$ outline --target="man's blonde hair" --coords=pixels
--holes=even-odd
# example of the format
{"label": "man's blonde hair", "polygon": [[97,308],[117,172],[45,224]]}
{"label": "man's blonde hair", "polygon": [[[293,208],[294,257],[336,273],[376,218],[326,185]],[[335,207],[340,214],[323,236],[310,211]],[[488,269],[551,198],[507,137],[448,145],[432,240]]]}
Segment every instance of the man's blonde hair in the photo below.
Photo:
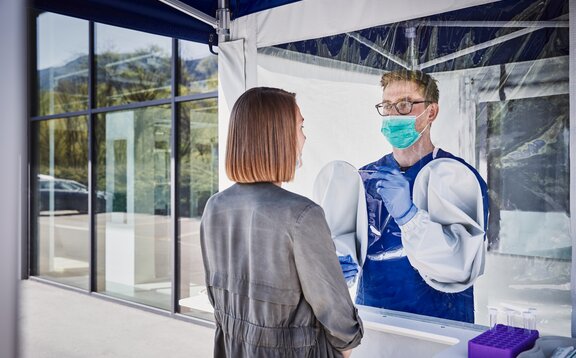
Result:
{"label": "man's blonde hair", "polygon": [[389,72],[382,75],[380,83],[383,90],[392,82],[403,81],[407,81],[416,84],[424,96],[426,100],[437,104],[439,100],[439,91],[437,85],[437,81],[429,75],[421,71],[413,70],[400,70],[398,71]]}

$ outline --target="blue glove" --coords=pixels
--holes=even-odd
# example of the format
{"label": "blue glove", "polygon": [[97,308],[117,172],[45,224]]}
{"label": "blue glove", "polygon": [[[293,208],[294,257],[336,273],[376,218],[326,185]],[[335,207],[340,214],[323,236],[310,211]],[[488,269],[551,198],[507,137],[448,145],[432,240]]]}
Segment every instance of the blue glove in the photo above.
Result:
{"label": "blue glove", "polygon": [[343,272],[346,281],[349,287],[351,287],[355,280],[355,278],[358,272],[358,265],[354,261],[350,255],[344,256],[338,256],[339,262]]}
{"label": "blue glove", "polygon": [[416,214],[418,210],[411,200],[410,193],[409,183],[397,169],[385,167],[380,167],[377,172],[371,175],[370,179],[379,179],[376,184],[376,190],[381,197],[388,212],[394,218],[398,225],[402,226],[413,218]]}

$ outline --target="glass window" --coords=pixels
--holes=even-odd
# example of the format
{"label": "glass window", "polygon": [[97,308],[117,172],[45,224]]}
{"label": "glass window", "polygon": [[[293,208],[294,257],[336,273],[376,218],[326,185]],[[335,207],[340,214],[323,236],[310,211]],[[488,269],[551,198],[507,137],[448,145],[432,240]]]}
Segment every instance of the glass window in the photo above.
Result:
{"label": "glass window", "polygon": [[[34,275],[126,300],[167,310],[172,310],[172,285],[174,232],[171,215],[171,152],[172,108],[178,108],[181,130],[179,134],[179,189],[177,202],[179,206],[182,253],[182,300],[178,311],[211,319],[208,308],[196,308],[187,300],[202,294],[203,304],[209,304],[202,290],[204,279],[198,237],[198,222],[208,197],[217,191],[218,177],[217,98],[169,105],[173,86],[177,96],[207,93],[216,98],[217,84],[217,57],[209,52],[208,46],[102,24],[94,23],[94,58],[89,57],[90,22],[56,14],[43,12],[36,17],[37,45],[36,69],[38,102],[34,107],[31,141],[33,170],[31,181],[32,243],[31,268]],[[87,115],[89,102],[94,104],[92,133],[88,133],[89,116],[44,120],[47,115],[84,111]],[[90,285],[90,260],[92,244],[90,238],[96,236],[96,288]],[[94,236],[89,231],[88,200],[91,189],[94,194]],[[93,99],[88,99],[89,73],[95,73]],[[95,176],[94,187],[88,188],[89,164]],[[172,78],[174,55],[179,64],[178,78]],[[89,162],[89,138],[94,138],[93,160]],[[179,53],[172,53],[173,41],[179,41]],[[125,106],[103,112],[101,107]],[[162,105],[148,102],[160,100]]]}
{"label": "glass window", "polygon": [[67,112],[75,112],[87,109],[88,99],[88,21],[50,13],[43,13],[37,17],[37,86],[38,100],[37,115],[48,115]]}
{"label": "glass window", "polygon": [[205,44],[183,41],[179,41],[179,60],[180,68],[178,82],[179,91],[178,95],[185,95],[217,91],[218,83],[218,63],[217,56],[209,52],[209,47]]}
{"label": "glass window", "polygon": [[403,69],[419,69],[437,79],[440,92],[439,114],[431,126],[432,140],[435,145],[462,158],[477,169],[488,185],[490,213],[484,274],[474,283],[474,307],[476,323],[488,325],[488,306],[520,310],[537,309],[537,327],[542,334],[570,336],[571,313],[570,278],[572,239],[570,233],[570,153],[574,151],[570,146],[569,93],[569,54],[568,1],[505,0],[395,24],[384,25],[336,35],[257,49],[258,85],[280,87],[296,93],[305,118],[308,143],[317,142],[304,148],[304,164],[290,188],[306,195],[310,194],[310,185],[321,167],[332,160],[345,160],[358,167],[377,160],[392,149],[380,133],[382,117],[375,112],[374,105],[383,99],[380,78],[383,72]]}
{"label": "glass window", "polygon": [[187,102],[180,104],[179,123],[179,174],[178,178],[179,188],[178,196],[179,212],[179,243],[181,252],[180,312],[212,319],[212,309],[205,290],[204,272],[200,247],[199,226],[204,207],[209,197],[217,191],[218,185],[218,137],[217,104],[216,98],[202,101]]}
{"label": "glass window", "polygon": [[[487,136],[481,140],[487,146],[489,187],[491,188],[490,249],[499,253],[557,259],[570,260],[571,252],[569,213],[569,125],[568,121],[569,105],[569,98],[568,94],[514,99],[479,104],[479,121],[487,121]],[[547,71],[555,71],[552,67]],[[541,240],[547,236],[549,240]]]}
{"label": "glass window", "polygon": [[[37,122],[33,123],[33,138],[37,138],[33,155],[37,174],[32,187],[36,227],[34,238],[34,271],[38,276],[52,279],[59,282],[85,289],[89,288],[90,239],[89,230],[88,204],[89,192],[86,185],[88,181],[88,142],[87,117],[77,117]],[[97,193],[98,207],[105,207],[105,198]]]}
{"label": "glass window", "polygon": [[100,24],[96,24],[96,37],[97,107],[104,107],[169,98],[171,94],[171,39],[164,37],[111,26]]}
{"label": "glass window", "polygon": [[97,215],[97,290],[109,295],[165,309],[171,309],[172,239],[170,225],[170,162],[171,116],[170,106],[159,106],[100,114],[96,118],[96,189],[107,196],[105,209]]}
{"label": "glass window", "polygon": [[[562,335],[569,335],[571,309],[570,282],[572,242],[570,237],[569,182],[569,93],[549,95],[555,91],[542,83],[538,88],[538,96],[519,98],[513,93],[509,99],[478,103],[477,123],[486,126],[486,131],[477,132],[477,145],[485,146],[487,172],[490,200],[490,212],[488,238],[489,248],[486,265],[487,271],[477,284],[479,302],[483,305],[505,304],[536,308],[541,331]],[[529,73],[520,74],[526,79],[519,86],[508,82],[503,86],[516,88],[511,93],[529,90],[529,86],[540,78],[558,70],[558,66],[532,66]]]}

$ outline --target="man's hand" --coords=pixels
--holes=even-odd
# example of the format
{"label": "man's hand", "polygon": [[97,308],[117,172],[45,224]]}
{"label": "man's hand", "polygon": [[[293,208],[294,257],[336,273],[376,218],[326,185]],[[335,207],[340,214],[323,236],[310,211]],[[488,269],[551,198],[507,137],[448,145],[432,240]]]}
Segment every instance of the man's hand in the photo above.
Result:
{"label": "man's hand", "polygon": [[379,179],[376,184],[376,190],[381,197],[388,212],[394,218],[398,225],[403,225],[412,219],[418,210],[413,203],[410,194],[409,183],[397,169],[385,167],[380,167],[378,171],[370,176],[371,179]]}
{"label": "man's hand", "polygon": [[338,256],[339,262],[343,272],[348,287],[352,286],[355,280],[355,278],[358,272],[358,265],[354,261],[350,255],[344,256]]}

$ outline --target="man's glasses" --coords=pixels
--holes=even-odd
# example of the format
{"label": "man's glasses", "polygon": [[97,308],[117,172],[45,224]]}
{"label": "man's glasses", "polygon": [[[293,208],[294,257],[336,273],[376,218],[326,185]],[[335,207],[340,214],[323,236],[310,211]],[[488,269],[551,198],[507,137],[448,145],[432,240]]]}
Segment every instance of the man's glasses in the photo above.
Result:
{"label": "man's glasses", "polygon": [[392,110],[395,109],[398,114],[405,115],[409,114],[412,110],[414,104],[426,103],[431,102],[426,100],[416,101],[411,102],[407,100],[403,100],[396,103],[389,103],[387,102],[376,104],[375,107],[381,116],[386,116],[392,114]]}

